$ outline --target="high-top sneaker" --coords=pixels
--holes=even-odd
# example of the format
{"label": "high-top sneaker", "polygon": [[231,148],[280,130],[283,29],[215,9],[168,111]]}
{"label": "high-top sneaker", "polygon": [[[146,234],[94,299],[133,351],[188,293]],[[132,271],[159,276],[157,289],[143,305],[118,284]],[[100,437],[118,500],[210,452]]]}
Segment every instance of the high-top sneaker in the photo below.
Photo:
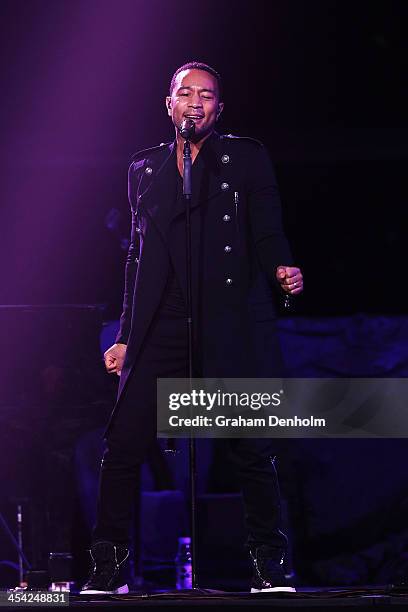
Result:
{"label": "high-top sneaker", "polygon": [[89,551],[92,559],[92,569],[88,580],[80,592],[80,594],[125,594],[130,592],[125,580],[121,576],[121,568],[129,555],[129,550],[125,548],[106,541],[101,541],[94,544]]}
{"label": "high-top sneaker", "polygon": [[282,550],[263,545],[249,549],[253,568],[253,576],[251,586],[251,593],[266,592],[276,592],[281,591],[292,592],[296,592],[294,586],[285,576],[283,562],[285,553]]}

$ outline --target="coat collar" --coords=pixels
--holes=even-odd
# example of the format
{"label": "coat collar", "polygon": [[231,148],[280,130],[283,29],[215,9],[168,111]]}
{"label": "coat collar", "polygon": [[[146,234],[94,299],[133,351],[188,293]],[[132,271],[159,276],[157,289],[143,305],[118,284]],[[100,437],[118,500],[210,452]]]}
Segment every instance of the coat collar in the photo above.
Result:
{"label": "coat collar", "polygon": [[[164,232],[170,219],[184,213],[184,203],[181,199],[174,207],[174,198],[177,186],[176,153],[176,139],[165,147],[152,151],[143,161],[138,189],[138,203],[153,217],[160,229]],[[222,139],[218,133],[214,131],[204,143],[193,164],[193,194],[191,205],[192,209],[220,193],[222,180],[221,175],[223,169],[218,145]]]}

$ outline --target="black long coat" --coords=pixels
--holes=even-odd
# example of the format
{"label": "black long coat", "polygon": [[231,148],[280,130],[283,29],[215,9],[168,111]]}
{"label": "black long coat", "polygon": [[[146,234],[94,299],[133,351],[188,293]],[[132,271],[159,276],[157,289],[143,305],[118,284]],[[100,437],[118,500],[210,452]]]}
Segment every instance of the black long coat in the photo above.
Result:
{"label": "black long coat", "polygon": [[[202,353],[202,377],[270,377],[278,375],[279,350],[275,330],[276,298],[283,299],[283,293],[276,280],[276,268],[280,265],[292,265],[292,255],[282,227],[280,201],[274,170],[265,147],[254,139],[220,135],[214,132],[203,145],[193,165],[193,198],[191,207],[193,300],[195,340]],[[185,213],[180,204],[175,209],[173,196],[176,177],[176,141],[146,151],[136,156],[129,169],[129,198],[132,215],[131,242],[126,264],[124,302],[117,341],[127,344],[126,356],[120,379],[118,402],[164,291],[168,275],[170,249],[184,295],[186,295],[185,242]]]}

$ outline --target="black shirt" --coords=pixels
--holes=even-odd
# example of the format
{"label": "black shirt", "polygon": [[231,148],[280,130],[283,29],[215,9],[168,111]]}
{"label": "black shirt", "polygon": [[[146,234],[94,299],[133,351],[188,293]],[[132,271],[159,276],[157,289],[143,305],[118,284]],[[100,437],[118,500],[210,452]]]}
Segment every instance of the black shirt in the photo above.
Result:
{"label": "black shirt", "polygon": [[[166,295],[164,299],[164,303],[166,308],[179,313],[186,315],[186,305],[174,267],[170,257],[170,268],[166,291]],[[173,199],[175,207],[183,197],[183,181],[181,177],[176,164],[175,169],[177,174],[176,179],[176,186],[174,200]]]}

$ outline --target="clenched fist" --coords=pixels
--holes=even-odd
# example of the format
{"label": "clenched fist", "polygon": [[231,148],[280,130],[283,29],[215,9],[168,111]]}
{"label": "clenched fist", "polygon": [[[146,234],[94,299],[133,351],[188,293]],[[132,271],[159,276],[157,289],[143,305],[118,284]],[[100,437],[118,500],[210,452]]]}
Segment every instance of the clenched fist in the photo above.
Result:
{"label": "clenched fist", "polygon": [[293,295],[297,295],[303,291],[303,276],[300,269],[296,267],[284,266],[278,266],[276,273],[276,277],[282,288],[286,293]]}
{"label": "clenched fist", "polygon": [[127,345],[120,343],[115,343],[104,353],[104,357],[105,365],[107,372],[111,374],[115,373],[120,376],[124,361],[126,352]]}

